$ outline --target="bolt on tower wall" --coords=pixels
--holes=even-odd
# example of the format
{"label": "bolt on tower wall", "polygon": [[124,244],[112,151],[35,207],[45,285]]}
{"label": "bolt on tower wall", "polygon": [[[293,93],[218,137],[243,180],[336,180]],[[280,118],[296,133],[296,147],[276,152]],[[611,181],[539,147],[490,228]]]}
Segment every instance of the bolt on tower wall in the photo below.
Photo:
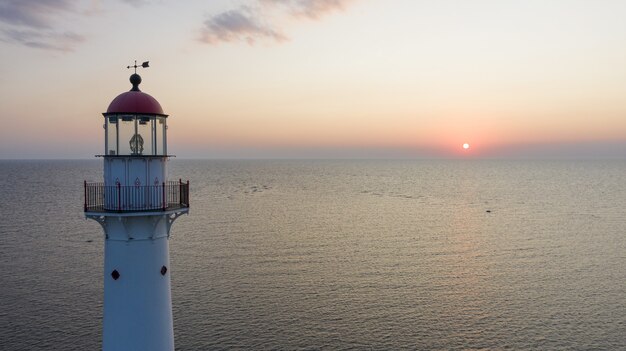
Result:
{"label": "bolt on tower wall", "polygon": [[103,157],[104,161],[103,182],[84,183],[84,208],[86,217],[97,221],[105,230],[104,272],[103,350],[174,350],[173,321],[172,317],[169,248],[170,229],[175,219],[189,210],[189,182],[168,181],[167,164],[170,156],[167,152],[167,116],[156,99],[140,90],[141,77],[135,73],[130,78],[132,89],[115,97],[104,114],[105,144]]}

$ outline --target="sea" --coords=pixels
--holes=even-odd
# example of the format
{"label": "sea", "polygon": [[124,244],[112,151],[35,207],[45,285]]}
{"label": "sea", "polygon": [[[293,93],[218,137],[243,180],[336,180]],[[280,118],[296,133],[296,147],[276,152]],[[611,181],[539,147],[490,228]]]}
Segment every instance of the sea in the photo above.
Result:
{"label": "sea", "polygon": [[[178,350],[626,350],[626,160],[196,160],[172,159],[169,178],[191,181],[191,211],[174,222],[170,245],[175,345]],[[83,215],[83,180],[102,180],[102,160],[0,160],[0,350],[98,350],[101,346],[103,286],[103,232],[99,224]]]}

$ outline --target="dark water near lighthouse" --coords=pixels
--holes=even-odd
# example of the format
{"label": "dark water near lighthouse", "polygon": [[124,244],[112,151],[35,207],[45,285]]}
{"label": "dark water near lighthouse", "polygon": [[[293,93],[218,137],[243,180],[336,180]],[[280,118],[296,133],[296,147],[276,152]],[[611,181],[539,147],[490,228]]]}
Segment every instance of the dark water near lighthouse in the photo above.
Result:
{"label": "dark water near lighthouse", "polygon": [[[175,159],[171,164],[170,178],[191,180],[191,214],[175,221],[170,242],[173,306],[177,350],[231,349],[579,349],[626,350],[626,161],[200,161]],[[103,234],[98,224],[82,217],[82,181],[101,178],[101,160],[89,161],[0,161],[0,350],[91,350],[100,348],[102,300]]]}

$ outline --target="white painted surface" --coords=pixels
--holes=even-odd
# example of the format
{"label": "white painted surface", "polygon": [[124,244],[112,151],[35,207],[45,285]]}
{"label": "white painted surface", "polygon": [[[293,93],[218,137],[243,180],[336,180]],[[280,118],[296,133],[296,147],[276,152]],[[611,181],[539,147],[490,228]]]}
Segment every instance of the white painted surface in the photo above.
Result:
{"label": "white painted surface", "polygon": [[[139,217],[106,217],[105,222],[105,230],[108,237],[105,241],[103,334],[103,350],[174,350],[173,324],[171,302],[170,272],[167,216],[141,216]],[[111,274],[116,269],[120,275],[115,281]],[[167,269],[166,275],[161,275],[161,269],[164,265]]]}
{"label": "white painted surface", "polygon": [[104,179],[105,185],[111,186],[116,185],[117,179],[122,186],[129,185],[135,185],[135,181],[139,178],[141,185],[156,185],[155,180],[160,184],[167,179],[167,169],[168,157],[162,157],[140,158],[134,157],[116,157],[112,158],[105,158],[104,165]]}
{"label": "white painted surface", "polygon": [[164,157],[165,158],[150,158],[148,161],[148,174],[147,185],[157,185],[156,183],[160,184],[165,181],[168,181],[166,176],[167,172],[168,159]]}

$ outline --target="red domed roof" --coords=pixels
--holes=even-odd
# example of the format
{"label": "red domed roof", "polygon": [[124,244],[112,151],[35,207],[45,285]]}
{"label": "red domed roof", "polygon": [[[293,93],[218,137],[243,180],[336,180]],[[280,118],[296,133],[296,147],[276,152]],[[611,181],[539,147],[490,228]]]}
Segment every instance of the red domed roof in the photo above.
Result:
{"label": "red domed roof", "polygon": [[136,73],[130,76],[130,81],[133,85],[132,89],[117,96],[110,104],[107,110],[106,114],[113,113],[144,114],[150,114],[165,115],[161,106],[157,100],[148,94],[141,92],[138,87],[141,82],[141,77]]}
{"label": "red domed roof", "polygon": [[148,94],[138,91],[128,91],[117,96],[110,104],[106,113],[132,113],[153,114],[164,115],[163,109],[157,100]]}

